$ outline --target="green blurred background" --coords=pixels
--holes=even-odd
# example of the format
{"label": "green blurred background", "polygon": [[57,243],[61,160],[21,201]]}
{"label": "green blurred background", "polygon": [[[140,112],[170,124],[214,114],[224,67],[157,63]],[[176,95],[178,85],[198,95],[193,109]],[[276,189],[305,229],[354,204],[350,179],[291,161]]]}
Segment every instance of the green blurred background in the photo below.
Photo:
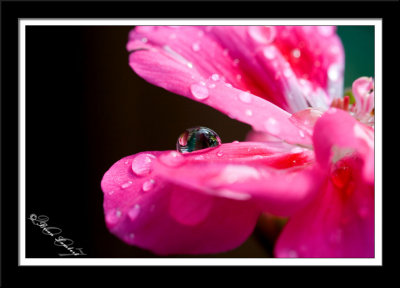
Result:
{"label": "green blurred background", "polygon": [[337,32],[341,39],[345,50],[346,63],[345,70],[345,87],[351,87],[352,82],[359,77],[364,76],[374,76],[374,26],[338,26]]}
{"label": "green blurred background", "polygon": [[[27,214],[47,215],[53,225],[62,228],[64,236],[74,240],[77,246],[82,248],[88,257],[156,257],[151,252],[127,245],[109,233],[105,226],[103,210],[103,195],[99,185],[104,174],[117,160],[142,151],[174,150],[178,135],[187,128],[200,125],[213,128],[225,143],[244,139],[250,127],[227,116],[207,106],[174,94],[149,84],[134,73],[128,64],[128,53],[125,48],[131,27],[123,26],[53,26],[31,26],[26,29],[26,51],[27,151],[26,171],[27,177]],[[346,55],[345,86],[350,87],[353,80],[361,76],[374,76],[374,26],[340,26],[337,31],[343,41]],[[252,236],[241,246],[230,252],[207,256],[214,257],[270,257],[274,238],[267,238],[262,232],[265,226],[259,225]],[[37,228],[27,224],[27,257],[57,257],[58,250],[37,234]]]}

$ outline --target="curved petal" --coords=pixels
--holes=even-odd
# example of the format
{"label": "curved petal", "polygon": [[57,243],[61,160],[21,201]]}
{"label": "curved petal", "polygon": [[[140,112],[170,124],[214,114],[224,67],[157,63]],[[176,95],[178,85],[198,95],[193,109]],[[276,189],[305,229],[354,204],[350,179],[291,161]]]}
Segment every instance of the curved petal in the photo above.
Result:
{"label": "curved petal", "polygon": [[292,216],[279,237],[275,247],[275,256],[286,258],[290,257],[319,258],[347,258],[374,257],[374,187],[361,179],[360,167],[361,163],[354,159],[348,157],[341,166],[340,170],[332,174],[323,186],[317,197],[306,207]]}
{"label": "curved petal", "polygon": [[[173,28],[164,26],[150,27],[138,27],[132,31],[127,47],[128,51],[146,52],[148,58],[156,57],[163,61],[153,61],[149,64],[137,63],[141,61],[140,56],[131,56],[130,61],[131,66],[137,73],[150,82],[178,94],[187,96],[185,89],[192,83],[203,81],[215,75],[230,85],[242,91],[251,91],[252,94],[267,100],[292,113],[306,108],[311,105],[315,107],[327,108],[333,97],[341,97],[343,82],[344,52],[340,39],[335,33],[334,27],[322,26],[221,26],[180,26]],[[165,72],[176,72],[177,69],[191,78],[182,84],[178,79],[166,79],[173,78],[175,74],[166,75]],[[167,59],[160,57],[159,53],[165,55]],[[155,68],[162,68],[157,73]]]}
{"label": "curved petal", "polygon": [[349,154],[354,154],[358,156],[362,159],[364,164],[361,168],[363,172],[364,180],[374,184],[374,134],[373,129],[363,124],[356,120],[347,112],[336,108],[331,108],[318,119],[314,127],[313,140],[316,159],[323,169],[329,173],[331,165]]}
{"label": "curved petal", "polygon": [[353,82],[352,87],[352,91],[356,101],[355,106],[356,114],[360,117],[364,116],[363,115],[371,113],[374,107],[374,82],[372,77],[361,77]]}
{"label": "curved petal", "polygon": [[277,142],[270,143],[244,142],[224,144],[216,148],[211,148],[181,155],[173,151],[160,155],[160,161],[155,164],[155,168],[160,176],[174,183],[188,188],[201,190],[207,194],[229,199],[244,201],[253,201],[263,210],[281,216],[286,216],[290,215],[308,203],[317,190],[319,178],[313,168],[309,167],[313,162],[313,152],[294,146],[289,151],[288,147]]}
{"label": "curved petal", "polygon": [[106,225],[111,232],[126,243],[150,250],[157,254],[163,255],[174,254],[194,254],[223,252],[235,248],[245,241],[253,230],[260,211],[251,201],[238,201],[206,194],[197,189],[191,189],[159,176],[154,166],[160,156],[161,152],[144,152],[121,159],[104,174],[101,185],[104,195],[104,208]]}

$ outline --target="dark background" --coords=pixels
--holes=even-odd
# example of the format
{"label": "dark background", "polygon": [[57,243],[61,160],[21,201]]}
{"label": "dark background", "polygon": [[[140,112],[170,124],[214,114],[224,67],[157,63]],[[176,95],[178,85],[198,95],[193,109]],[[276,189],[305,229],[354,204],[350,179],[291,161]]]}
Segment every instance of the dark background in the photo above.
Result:
{"label": "dark background", "polygon": [[[103,175],[111,165],[123,157],[143,151],[175,149],[176,138],[184,129],[199,125],[210,127],[219,134],[223,142],[243,140],[250,127],[232,119],[209,107],[174,94],[149,84],[135,74],[128,65],[128,54],[125,48],[130,27],[117,27],[31,26],[26,29],[26,214],[43,214],[49,217],[49,225],[63,229],[62,235],[75,241],[74,247],[81,247],[88,257],[157,257],[150,252],[129,246],[109,233],[105,226],[102,206],[103,198],[100,183]],[[338,32],[344,43],[346,54],[345,84],[348,88],[356,78],[362,76],[374,76],[374,46],[373,27],[353,27],[338,27]],[[26,221],[26,257],[57,257],[66,250],[52,245],[51,238],[40,233],[40,228]],[[230,252],[208,256],[215,257],[271,257],[271,244],[257,231],[240,247]]]}

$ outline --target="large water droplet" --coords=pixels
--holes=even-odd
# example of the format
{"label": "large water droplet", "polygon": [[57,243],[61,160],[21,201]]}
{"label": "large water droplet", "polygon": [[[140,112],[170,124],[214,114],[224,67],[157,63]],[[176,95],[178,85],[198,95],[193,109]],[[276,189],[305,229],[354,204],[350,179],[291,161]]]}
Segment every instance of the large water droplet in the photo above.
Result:
{"label": "large water droplet", "polygon": [[182,153],[192,152],[195,151],[207,148],[214,147],[221,145],[221,140],[217,133],[211,129],[204,127],[199,126],[199,127],[190,128],[185,130],[179,137],[176,146],[178,151]]}
{"label": "large water droplet", "polygon": [[208,98],[209,94],[208,88],[201,84],[193,84],[190,86],[190,90],[192,94],[195,98],[199,100],[203,100],[207,98]]}
{"label": "large water droplet", "polygon": [[141,154],[137,156],[136,156],[134,160],[132,162],[132,169],[135,174],[139,176],[145,176],[149,174],[151,172],[152,168],[152,160],[156,158],[154,155],[150,154]]}

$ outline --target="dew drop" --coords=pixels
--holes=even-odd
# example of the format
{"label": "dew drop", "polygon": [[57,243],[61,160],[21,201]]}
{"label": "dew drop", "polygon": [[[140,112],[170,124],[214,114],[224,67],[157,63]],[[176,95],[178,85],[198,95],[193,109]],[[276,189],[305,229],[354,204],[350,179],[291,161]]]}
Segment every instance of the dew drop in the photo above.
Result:
{"label": "dew drop", "polygon": [[268,118],[268,119],[265,123],[265,127],[268,132],[272,134],[277,134],[281,131],[280,130],[278,126],[278,122],[273,118]]}
{"label": "dew drop", "polygon": [[190,90],[192,94],[196,99],[200,100],[204,100],[209,97],[209,92],[207,88],[203,85],[199,83],[200,84],[193,84],[190,86]]}
{"label": "dew drop", "polygon": [[297,59],[300,58],[301,54],[301,51],[300,50],[296,48],[297,49],[293,49],[292,52],[291,51],[293,57]]}
{"label": "dew drop", "polygon": [[218,157],[222,157],[223,155],[223,154],[220,150],[217,154]]}
{"label": "dew drop", "polygon": [[263,53],[265,57],[269,60],[273,60],[276,56],[276,52],[274,47],[272,46],[268,46],[264,48]]}
{"label": "dew drop", "polygon": [[160,161],[166,165],[172,167],[176,167],[180,165],[184,162],[184,157],[179,153],[175,151],[170,151],[161,155],[160,156]]}
{"label": "dew drop", "polygon": [[240,61],[240,60],[236,58],[236,59],[233,60],[233,66],[236,66],[234,67],[238,66],[238,65]]}
{"label": "dew drop", "polygon": [[209,86],[207,87],[211,89],[216,87],[216,84],[212,83],[208,85]]}
{"label": "dew drop", "polygon": [[154,179],[151,179],[143,183],[142,188],[142,190],[146,192],[150,190],[154,187],[155,181]]}
{"label": "dew drop", "polygon": [[113,209],[109,211],[108,211],[106,215],[106,221],[107,225],[113,225],[117,224],[122,214],[120,210],[118,209]]}
{"label": "dew drop", "polygon": [[240,98],[238,99],[244,103],[249,103],[251,102],[251,98],[252,98],[251,94],[247,92],[241,92],[238,97]]}
{"label": "dew drop", "polygon": [[245,114],[248,116],[252,116],[253,114],[252,110],[248,109],[246,109]]}
{"label": "dew drop", "polygon": [[331,174],[331,180],[335,187],[341,190],[347,186],[350,182],[352,178],[352,172],[349,166],[343,165],[339,162],[338,162],[333,169],[332,173]]}
{"label": "dew drop", "polygon": [[262,44],[266,44],[271,43],[274,39],[276,34],[275,27],[269,26],[250,26],[248,30],[248,33],[253,40],[258,43]]}
{"label": "dew drop", "polygon": [[192,46],[192,50],[196,52],[200,50],[200,44],[196,42],[197,43],[193,43]]}
{"label": "dew drop", "polygon": [[128,216],[131,221],[134,221],[138,216],[140,212],[141,208],[139,204],[135,204],[128,212]]}
{"label": "dew drop", "polygon": [[129,181],[121,185],[121,188],[124,189],[125,189],[131,186],[133,183],[132,181]]}
{"label": "dew drop", "polygon": [[212,147],[216,147],[221,145],[221,140],[217,133],[211,129],[206,127],[199,126],[192,128],[186,129],[179,137],[176,145],[177,149],[180,153],[184,153],[196,151]]}
{"label": "dew drop", "polygon": [[218,81],[220,78],[221,77],[217,74],[212,74],[211,79],[214,81]]}
{"label": "dew drop", "polygon": [[138,154],[140,155],[136,156],[132,162],[132,169],[135,174],[139,176],[145,176],[149,174],[151,172],[152,168],[152,161],[156,158],[154,155],[150,154]]}
{"label": "dew drop", "polygon": [[328,71],[328,76],[329,80],[333,81],[337,81],[339,79],[340,75],[339,66],[337,64],[333,64],[329,66]]}

